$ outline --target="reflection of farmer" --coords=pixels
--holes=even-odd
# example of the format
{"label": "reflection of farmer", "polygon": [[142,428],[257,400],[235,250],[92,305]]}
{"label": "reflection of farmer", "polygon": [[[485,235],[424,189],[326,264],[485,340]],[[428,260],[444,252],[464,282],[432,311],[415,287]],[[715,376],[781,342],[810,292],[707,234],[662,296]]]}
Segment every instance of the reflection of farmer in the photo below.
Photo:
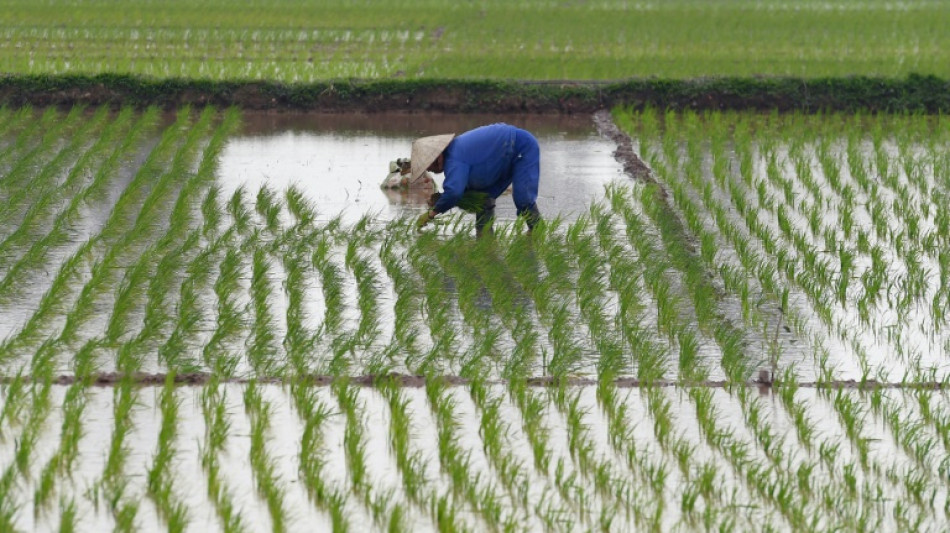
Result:
{"label": "reflection of farmer", "polygon": [[436,198],[430,209],[418,219],[417,227],[421,228],[438,215],[458,206],[466,192],[481,193],[483,205],[476,207],[476,230],[479,236],[494,216],[495,199],[511,185],[513,189],[513,199],[519,216],[524,216],[530,231],[541,218],[536,205],[539,180],[539,148],[537,140],[527,131],[502,123],[477,128],[457,136],[450,134],[421,138],[413,142],[411,158],[411,173],[413,181],[427,170],[436,173],[444,172],[443,193]]}

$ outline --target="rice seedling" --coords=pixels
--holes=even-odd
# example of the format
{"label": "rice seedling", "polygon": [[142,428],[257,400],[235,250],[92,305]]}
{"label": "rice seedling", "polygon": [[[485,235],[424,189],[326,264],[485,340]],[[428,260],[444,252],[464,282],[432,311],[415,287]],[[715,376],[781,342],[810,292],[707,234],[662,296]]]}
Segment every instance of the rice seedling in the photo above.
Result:
{"label": "rice seedling", "polygon": [[280,216],[282,207],[275,192],[264,184],[259,190],[256,197],[255,210],[264,220],[266,229],[272,234],[278,234],[280,227]]}
{"label": "rice seedling", "polygon": [[232,501],[232,490],[221,478],[220,456],[224,453],[226,442],[229,436],[229,424],[225,410],[224,395],[219,391],[220,383],[213,379],[202,391],[201,402],[205,424],[205,438],[200,451],[202,468],[206,471],[208,492],[224,530],[230,532],[240,532],[246,530],[242,516]]}
{"label": "rice seedling", "polygon": [[147,486],[149,495],[155,502],[161,518],[166,521],[170,531],[184,531],[188,523],[188,510],[184,503],[177,500],[174,494],[174,483],[170,473],[170,467],[176,453],[173,442],[177,431],[177,421],[179,402],[175,396],[174,373],[169,373],[160,399],[162,415],[162,419],[157,450],[148,473]]}
{"label": "rice seedling", "polygon": [[409,362],[420,358],[421,354],[419,325],[422,321],[419,311],[421,301],[424,296],[423,290],[417,277],[413,276],[400,257],[398,240],[393,236],[397,233],[395,227],[388,237],[384,238],[380,246],[379,253],[386,275],[392,282],[396,295],[393,307],[393,339],[390,345],[401,348],[405,354],[405,361]]}
{"label": "rice seedling", "polygon": [[253,255],[251,284],[250,285],[251,301],[250,305],[253,309],[253,320],[247,346],[247,357],[250,364],[260,375],[274,375],[278,373],[276,366],[278,358],[277,336],[273,320],[271,304],[272,296],[272,288],[268,273],[271,267],[267,251],[259,247],[255,247]]}
{"label": "rice seedling", "polygon": [[[34,514],[38,515],[48,509],[55,489],[57,478],[72,471],[73,467],[79,453],[78,444],[83,435],[82,422],[82,416],[86,406],[85,385],[81,383],[68,388],[63,404],[63,421],[59,446],[42,470],[34,495]],[[75,503],[71,501],[72,513],[75,514]]]}
{"label": "rice seedling", "polygon": [[[106,117],[106,109],[102,108],[91,119],[78,127],[67,145],[50,160],[46,165],[42,166],[30,182],[16,188],[6,199],[4,206],[0,211],[0,223],[12,226],[10,217],[16,216],[20,221],[15,229],[0,240],[0,268],[8,268],[14,257],[14,251],[23,246],[40,223],[47,210],[54,205],[58,176],[77,156],[77,152],[86,147],[85,155],[93,152],[96,146],[86,148],[87,139],[98,135]],[[78,122],[83,109],[77,105],[63,121],[66,124]],[[22,212],[19,208],[29,196],[30,202]],[[3,183],[15,178],[8,174]],[[104,138],[109,141],[108,135],[101,135],[100,140]],[[97,147],[102,148],[106,145],[100,143]]]}
{"label": "rice seedling", "polygon": [[297,385],[292,391],[296,407],[304,420],[304,430],[301,438],[300,465],[301,474],[309,495],[317,506],[328,511],[335,530],[345,530],[349,526],[344,507],[344,498],[341,492],[328,485],[323,473],[326,465],[322,426],[332,414],[328,406],[317,398],[312,388]]}
{"label": "rice seedling", "polygon": [[284,503],[285,493],[282,483],[275,472],[275,461],[268,452],[265,445],[266,433],[269,429],[269,413],[270,405],[264,401],[255,383],[251,382],[246,387],[244,393],[244,404],[250,418],[252,431],[250,438],[251,443],[249,455],[250,463],[255,477],[257,489],[262,497],[266,501],[271,520],[271,526],[274,531],[284,531],[286,526],[286,511]]}
{"label": "rice seedling", "polygon": [[338,334],[343,324],[344,311],[343,292],[343,277],[339,267],[330,256],[332,242],[329,237],[323,236],[316,246],[312,256],[312,263],[321,276],[321,283],[326,311],[321,326],[321,334]]}
{"label": "rice seedling", "polygon": [[[369,347],[374,344],[380,334],[379,301],[379,289],[378,272],[370,263],[368,258],[357,256],[354,246],[353,259],[347,262],[356,280],[358,297],[357,305],[360,312],[360,318],[354,335],[357,343]],[[347,256],[351,255],[348,247]]]}
{"label": "rice seedling", "polygon": [[292,186],[287,189],[285,196],[288,209],[296,221],[297,226],[301,228],[309,227],[313,225],[316,219],[317,213],[315,208],[297,186]]}
{"label": "rice seedling", "polygon": [[132,531],[134,527],[134,521],[138,513],[138,502],[124,498],[127,483],[123,475],[129,452],[125,438],[132,429],[132,410],[136,401],[131,380],[126,377],[114,391],[113,410],[114,425],[107,456],[100,482],[94,489],[97,494],[102,491],[108,503],[109,509],[114,517],[117,529],[121,531]]}

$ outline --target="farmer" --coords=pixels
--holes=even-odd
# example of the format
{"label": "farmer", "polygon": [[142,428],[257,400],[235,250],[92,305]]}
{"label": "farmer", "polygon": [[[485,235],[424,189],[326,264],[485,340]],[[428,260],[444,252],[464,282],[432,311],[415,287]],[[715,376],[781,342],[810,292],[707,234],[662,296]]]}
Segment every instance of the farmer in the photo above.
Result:
{"label": "farmer", "polygon": [[444,173],[443,193],[434,196],[429,210],[418,219],[416,226],[420,229],[437,216],[459,205],[463,198],[481,198],[479,206],[475,206],[477,235],[481,236],[494,217],[495,199],[511,185],[513,189],[513,199],[519,216],[524,216],[530,232],[541,218],[536,203],[539,181],[539,146],[534,136],[527,131],[502,123],[480,127],[457,136],[449,134],[421,138],[413,141],[411,157],[411,175],[413,181],[425,172]]}

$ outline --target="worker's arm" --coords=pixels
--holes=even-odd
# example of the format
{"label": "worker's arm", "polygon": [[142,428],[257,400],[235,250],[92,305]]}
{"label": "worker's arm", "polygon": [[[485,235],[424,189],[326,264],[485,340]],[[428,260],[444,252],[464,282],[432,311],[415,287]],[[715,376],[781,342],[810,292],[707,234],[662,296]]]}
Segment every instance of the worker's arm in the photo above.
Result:
{"label": "worker's arm", "polygon": [[460,162],[447,159],[445,163],[443,188],[444,190],[439,199],[431,209],[437,214],[441,214],[456,206],[462,197],[467,187],[470,169],[470,165]]}

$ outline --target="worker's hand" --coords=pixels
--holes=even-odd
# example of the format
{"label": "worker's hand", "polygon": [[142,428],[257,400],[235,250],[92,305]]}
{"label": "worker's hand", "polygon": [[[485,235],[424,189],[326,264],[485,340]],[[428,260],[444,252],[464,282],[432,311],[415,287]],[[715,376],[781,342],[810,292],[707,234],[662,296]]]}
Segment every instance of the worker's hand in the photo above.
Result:
{"label": "worker's hand", "polygon": [[436,215],[434,211],[428,210],[417,219],[416,226],[417,231],[421,230],[422,228],[435,218]]}

